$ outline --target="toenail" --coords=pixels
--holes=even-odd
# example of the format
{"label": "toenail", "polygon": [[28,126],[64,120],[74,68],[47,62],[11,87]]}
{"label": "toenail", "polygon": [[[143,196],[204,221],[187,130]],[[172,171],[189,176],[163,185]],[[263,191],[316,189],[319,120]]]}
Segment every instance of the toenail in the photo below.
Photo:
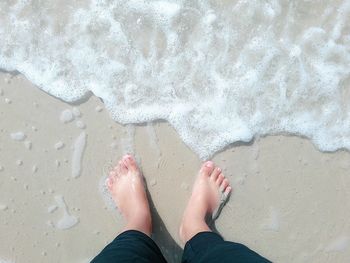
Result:
{"label": "toenail", "polygon": [[205,166],[210,168],[213,167],[213,163],[210,161],[208,161]]}
{"label": "toenail", "polygon": [[221,172],[221,168],[216,169],[219,171],[217,172]]}

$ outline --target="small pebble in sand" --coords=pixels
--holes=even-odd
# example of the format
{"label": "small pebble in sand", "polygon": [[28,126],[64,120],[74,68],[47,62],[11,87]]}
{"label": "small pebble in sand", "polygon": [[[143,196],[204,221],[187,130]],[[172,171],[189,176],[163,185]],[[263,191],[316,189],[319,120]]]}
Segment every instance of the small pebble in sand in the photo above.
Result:
{"label": "small pebble in sand", "polygon": [[45,195],[47,193],[43,190],[40,190],[40,194]]}
{"label": "small pebble in sand", "polygon": [[25,190],[28,190],[29,186],[26,184],[23,186]]}
{"label": "small pebble in sand", "polygon": [[29,150],[31,150],[32,146],[32,142],[30,141],[25,141],[24,143],[25,147]]}
{"label": "small pebble in sand", "polygon": [[85,123],[79,120],[76,122],[76,126],[80,129],[85,129],[86,127]]}
{"label": "small pebble in sand", "polygon": [[100,106],[96,106],[95,110],[96,112],[100,112],[104,109]]}
{"label": "small pebble in sand", "polygon": [[23,163],[23,161],[21,160],[17,160],[16,162],[17,166],[21,166]]}
{"label": "small pebble in sand", "polygon": [[50,220],[46,222],[47,225],[51,227],[54,227],[54,223]]}
{"label": "small pebble in sand", "polygon": [[60,115],[60,120],[62,123],[66,123],[71,122],[74,118],[74,116],[71,110],[67,109],[65,110],[63,110]]}
{"label": "small pebble in sand", "polygon": [[0,96],[3,96],[4,94],[4,93],[3,89],[0,89]]}
{"label": "small pebble in sand", "polygon": [[94,231],[93,234],[98,235],[100,234],[100,231]]}
{"label": "small pebble in sand", "polygon": [[11,104],[12,102],[12,100],[8,98],[5,98],[5,103],[7,104]]}
{"label": "small pebble in sand", "polygon": [[54,148],[57,150],[59,150],[63,148],[64,147],[64,143],[61,141],[57,141],[59,142],[55,143]]}
{"label": "small pebble in sand", "polygon": [[12,179],[10,180],[17,181],[17,178],[13,176],[9,177]]}
{"label": "small pebble in sand", "polygon": [[38,170],[38,166],[37,165],[33,165],[32,168],[32,173],[36,173]]}
{"label": "small pebble in sand", "polygon": [[16,209],[11,209],[11,213],[15,214],[16,213]]}
{"label": "small pebble in sand", "polygon": [[54,190],[50,188],[49,187],[48,192],[52,194],[53,192],[54,194]]}
{"label": "small pebble in sand", "polygon": [[37,127],[33,126],[32,127],[32,131],[36,132],[38,130]]}
{"label": "small pebble in sand", "polygon": [[33,106],[37,108],[38,108],[39,104],[37,102],[33,102]]}
{"label": "small pebble in sand", "polygon": [[5,77],[7,78],[4,78],[4,82],[7,84],[8,84],[12,81],[11,80],[9,77]]}
{"label": "small pebble in sand", "polygon": [[55,245],[56,247],[60,247],[61,244],[60,243],[56,243]]}
{"label": "small pebble in sand", "polygon": [[0,204],[0,210],[3,211],[7,210],[8,208],[8,206],[4,204]]}
{"label": "small pebble in sand", "polygon": [[60,166],[60,161],[59,160],[55,160],[55,164],[57,168],[58,167]]}
{"label": "small pebble in sand", "polygon": [[16,141],[23,141],[26,137],[26,136],[23,132],[19,131],[20,132],[15,132],[10,134],[11,139],[15,140]]}
{"label": "small pebble in sand", "polygon": [[150,184],[151,186],[155,186],[157,183],[156,179],[151,179]]}
{"label": "small pebble in sand", "polygon": [[4,167],[0,165],[0,171],[1,173],[4,169]]}
{"label": "small pebble in sand", "polygon": [[46,256],[47,254],[46,250],[45,252],[44,250],[41,254],[42,256]]}
{"label": "small pebble in sand", "polygon": [[77,107],[73,107],[72,112],[75,117],[80,117],[81,116],[81,112],[80,111]]}

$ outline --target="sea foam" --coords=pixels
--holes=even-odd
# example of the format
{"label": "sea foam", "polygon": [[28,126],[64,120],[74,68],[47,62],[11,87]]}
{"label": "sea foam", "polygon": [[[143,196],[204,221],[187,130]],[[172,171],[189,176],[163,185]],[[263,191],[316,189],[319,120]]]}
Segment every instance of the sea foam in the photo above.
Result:
{"label": "sea foam", "polygon": [[285,1],[281,0],[259,1],[255,0],[215,1],[162,1],[120,0],[46,1],[20,0],[22,1],[0,1],[0,68],[9,71],[17,70],[42,89],[52,95],[69,102],[77,101],[91,92],[103,100],[113,119],[122,123],[136,123],[162,119],[167,120],[177,131],[185,143],[203,158],[207,158],[228,144],[238,141],[249,141],[256,136],[285,133],[306,136],[322,151],[334,151],[341,148],[350,148],[350,0]]}

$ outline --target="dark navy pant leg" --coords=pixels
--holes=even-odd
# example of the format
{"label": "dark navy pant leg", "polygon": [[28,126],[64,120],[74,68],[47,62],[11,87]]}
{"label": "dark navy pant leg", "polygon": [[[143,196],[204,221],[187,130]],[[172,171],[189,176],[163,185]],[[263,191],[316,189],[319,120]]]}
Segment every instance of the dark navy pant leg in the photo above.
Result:
{"label": "dark navy pant leg", "polygon": [[161,252],[159,248],[151,238],[143,233],[138,231],[133,230],[129,230],[124,232],[119,235],[98,254],[90,263],[127,263],[131,262],[146,263],[167,263]]}
{"label": "dark navy pant leg", "polygon": [[190,240],[186,243],[182,260],[183,263],[266,263],[271,262],[258,254],[247,247],[241,244],[232,242],[224,241],[222,237],[216,233],[210,232],[201,232],[196,235]]}

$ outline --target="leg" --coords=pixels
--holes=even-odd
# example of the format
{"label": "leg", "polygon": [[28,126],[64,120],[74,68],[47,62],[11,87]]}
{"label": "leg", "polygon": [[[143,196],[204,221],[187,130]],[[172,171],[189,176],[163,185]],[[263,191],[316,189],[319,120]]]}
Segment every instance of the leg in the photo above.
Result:
{"label": "leg", "polygon": [[183,242],[186,243],[182,262],[186,263],[199,262],[207,263],[214,262],[222,263],[229,262],[245,263],[254,262],[270,262],[248,248],[240,244],[231,242],[224,241],[222,237],[211,231],[206,221],[207,215],[212,216],[220,205],[220,199],[221,195],[227,196],[232,190],[227,179],[222,174],[220,168],[215,167],[214,163],[209,161],[205,163],[201,168],[198,176],[194,184],[192,194],[184,214],[180,230],[180,237]]}
{"label": "leg", "polygon": [[121,234],[116,237],[116,239],[104,248],[100,254],[93,259],[92,263],[123,262],[159,262],[164,263],[166,261],[162,255],[160,250],[150,237],[152,230],[151,215],[148,201],[144,186],[144,181],[136,162],[132,156],[126,154],[118,164],[110,173],[106,182],[109,190],[120,211],[126,220],[126,224]]}

